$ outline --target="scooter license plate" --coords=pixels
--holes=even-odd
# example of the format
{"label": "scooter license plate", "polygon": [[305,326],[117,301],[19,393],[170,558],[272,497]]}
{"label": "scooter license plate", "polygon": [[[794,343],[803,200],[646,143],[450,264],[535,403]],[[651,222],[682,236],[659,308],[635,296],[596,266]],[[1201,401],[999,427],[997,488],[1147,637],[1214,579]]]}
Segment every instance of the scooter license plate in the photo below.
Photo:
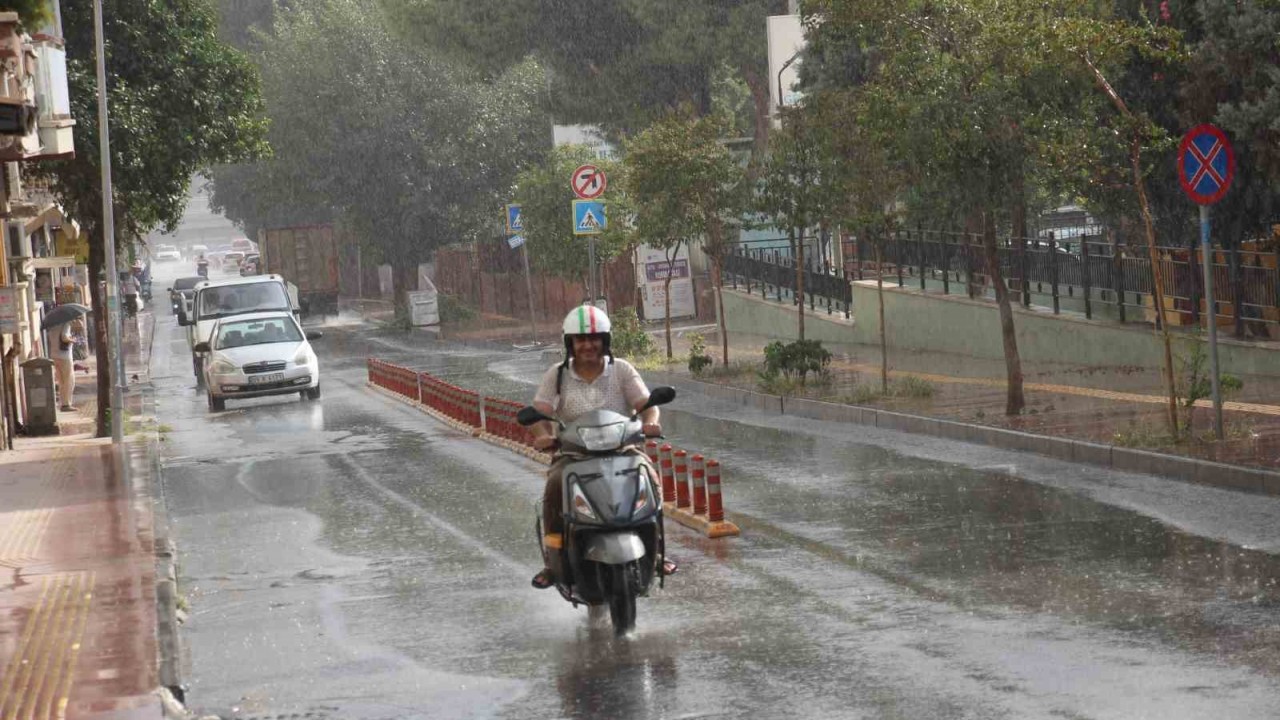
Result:
{"label": "scooter license plate", "polygon": [[253,385],[269,384],[281,381],[285,378],[283,373],[271,373],[273,374],[257,375],[252,375],[248,376],[248,384]]}

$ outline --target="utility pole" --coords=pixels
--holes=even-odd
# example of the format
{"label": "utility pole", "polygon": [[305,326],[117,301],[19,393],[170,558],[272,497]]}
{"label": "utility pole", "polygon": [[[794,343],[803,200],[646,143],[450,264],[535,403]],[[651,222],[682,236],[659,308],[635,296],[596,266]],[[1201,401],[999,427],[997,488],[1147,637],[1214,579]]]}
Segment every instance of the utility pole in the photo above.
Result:
{"label": "utility pole", "polygon": [[94,0],[96,70],[98,91],[98,113],[103,215],[103,239],[105,252],[107,309],[108,315],[108,350],[113,378],[110,411],[113,444],[123,443],[123,400],[125,376],[123,358],[120,347],[122,328],[119,297],[119,283],[115,245],[111,167],[102,12],[102,0]]}

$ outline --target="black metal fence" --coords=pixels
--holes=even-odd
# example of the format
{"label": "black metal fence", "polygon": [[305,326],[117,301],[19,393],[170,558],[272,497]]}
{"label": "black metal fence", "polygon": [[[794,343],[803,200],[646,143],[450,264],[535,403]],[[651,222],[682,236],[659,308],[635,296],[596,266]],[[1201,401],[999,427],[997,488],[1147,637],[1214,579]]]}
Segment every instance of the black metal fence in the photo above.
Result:
{"label": "black metal fence", "polygon": [[[1101,232],[1086,232],[1063,238],[1049,231],[1032,238],[998,238],[996,254],[1009,289],[1023,305],[1078,312],[1092,319],[1098,313],[1123,322],[1147,322],[1154,317],[1153,278],[1148,249],[1111,241]],[[983,297],[992,291],[986,253],[979,235],[913,228],[875,237],[867,233],[843,237],[841,244],[843,267],[809,261],[804,271],[805,300],[811,308],[851,314],[850,281],[876,278],[925,291]],[[1247,248],[1217,249],[1211,253],[1214,293],[1211,311],[1204,298],[1204,253],[1184,247],[1158,247],[1157,253],[1170,326],[1203,326],[1202,314],[1211,312],[1239,338],[1280,339],[1280,269],[1277,254]],[[725,271],[733,285],[767,297],[795,302],[796,267],[788,251],[740,248],[725,261]]]}

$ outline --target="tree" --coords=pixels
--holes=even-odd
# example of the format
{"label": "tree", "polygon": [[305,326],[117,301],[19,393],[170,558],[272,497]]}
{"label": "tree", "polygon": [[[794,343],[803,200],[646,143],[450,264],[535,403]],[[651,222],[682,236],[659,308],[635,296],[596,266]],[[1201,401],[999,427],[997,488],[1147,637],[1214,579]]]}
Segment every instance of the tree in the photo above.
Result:
{"label": "tree", "polygon": [[126,243],[139,239],[154,228],[175,229],[185,210],[190,179],[197,171],[212,164],[250,158],[263,152],[266,124],[261,116],[258,73],[242,54],[217,40],[217,15],[206,0],[172,0],[162,5],[144,0],[116,0],[104,18],[116,238],[103,238],[93,10],[91,0],[63,0],[61,7],[67,52],[67,65],[72,112],[75,119],[75,158],[35,164],[29,171],[48,176],[54,193],[90,239],[90,282],[94,305],[99,374],[97,432],[101,437],[109,433],[110,381],[105,300],[99,281],[116,268],[105,268],[105,242]]}
{"label": "tree", "polygon": [[806,268],[804,236],[825,215],[824,210],[830,206],[830,191],[837,185],[829,181],[833,157],[822,151],[822,127],[811,115],[796,108],[785,111],[781,130],[775,133],[765,165],[757,198],[757,209],[780,225],[787,228],[795,270],[795,300],[798,310],[798,338],[805,340],[804,273]]}
{"label": "tree", "polygon": [[625,220],[630,214],[625,192],[624,167],[619,163],[598,157],[588,148],[581,146],[561,146],[553,149],[542,162],[523,171],[516,179],[514,199],[521,207],[531,266],[540,272],[576,281],[585,281],[589,270],[587,247],[588,237],[574,235],[573,204],[575,197],[570,181],[573,171],[583,165],[592,164],[604,171],[608,179],[607,206],[608,228],[604,234],[596,236],[596,259],[598,264],[627,250],[633,242],[625,225]]}
{"label": "tree", "polygon": [[491,237],[519,170],[545,152],[547,119],[541,106],[545,82],[542,68],[532,61],[516,64],[491,81],[482,81],[434,49],[408,46],[396,39],[379,7],[352,0],[317,0],[304,6],[277,10],[272,38],[260,54],[274,157],[267,163],[215,172],[213,203],[246,228],[318,215],[315,220],[339,220],[377,258],[393,263],[399,300],[415,281],[417,264],[429,260],[435,249],[450,243]]}
{"label": "tree", "polygon": [[681,248],[704,238],[703,246],[712,261],[722,346],[722,361],[728,365],[728,338],[723,309],[721,268],[726,250],[725,225],[739,217],[744,208],[745,172],[735,157],[719,140],[727,122],[717,117],[697,117],[687,112],[669,114],[627,142],[624,164],[627,169],[627,188],[636,212],[636,237],[647,245],[665,250],[668,270],[664,282],[665,301],[664,314],[667,359],[672,359],[670,288],[675,260]]}

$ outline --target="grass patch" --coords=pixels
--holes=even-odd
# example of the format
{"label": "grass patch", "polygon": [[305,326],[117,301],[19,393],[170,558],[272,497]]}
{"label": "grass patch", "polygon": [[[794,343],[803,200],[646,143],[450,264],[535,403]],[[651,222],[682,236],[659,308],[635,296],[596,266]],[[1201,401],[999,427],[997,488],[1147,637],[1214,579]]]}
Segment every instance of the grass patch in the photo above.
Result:
{"label": "grass patch", "polygon": [[1113,432],[1112,442],[1115,446],[1127,448],[1149,448],[1162,447],[1178,444],[1177,438],[1171,436],[1165,431],[1150,423],[1144,422],[1140,423],[1132,423],[1127,427]]}
{"label": "grass patch", "polygon": [[882,392],[877,384],[870,384],[858,383],[839,397],[839,402],[857,405],[873,403],[878,400],[899,398],[904,399],[925,399],[932,398],[936,393],[936,388],[933,383],[913,375],[906,375],[889,382],[888,392]]}

